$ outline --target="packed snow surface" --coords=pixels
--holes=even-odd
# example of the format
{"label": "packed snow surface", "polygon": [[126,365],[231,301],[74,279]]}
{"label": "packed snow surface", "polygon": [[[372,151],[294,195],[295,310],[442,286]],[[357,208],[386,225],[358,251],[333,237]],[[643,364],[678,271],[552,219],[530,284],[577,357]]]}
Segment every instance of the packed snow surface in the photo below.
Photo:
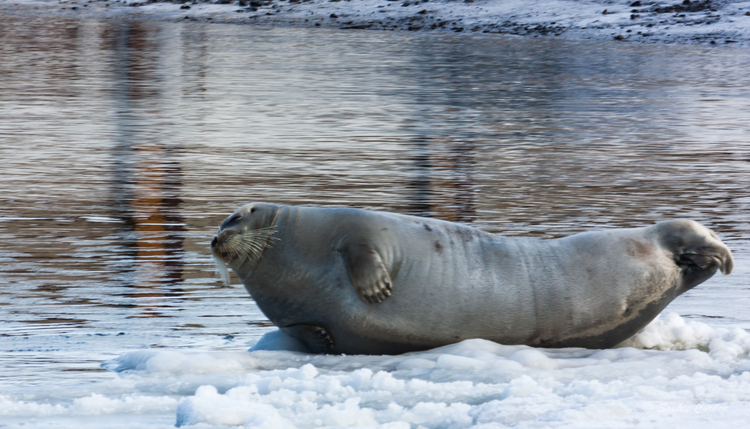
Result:
{"label": "packed snow surface", "polygon": [[750,0],[681,0],[659,1],[607,0],[547,0],[530,2],[521,0],[226,0],[177,0],[173,2],[157,0],[0,0],[0,14],[32,10],[42,14],[107,17],[129,16],[136,19],[183,20],[270,25],[287,25],[307,27],[327,27],[354,30],[360,29],[381,30],[488,33],[617,41],[647,43],[687,43],[748,45],[750,41]]}
{"label": "packed snow surface", "polygon": [[427,351],[395,356],[345,356],[315,355],[281,349],[295,349],[295,341],[276,330],[266,334],[250,352],[147,350],[129,352],[102,365],[115,373],[109,379],[80,390],[40,387],[36,395],[0,395],[0,415],[7,427],[82,427],[93,427],[104,422],[113,427],[125,427],[137,421],[139,427],[199,427],[306,428],[359,427],[401,429],[412,428],[591,427],[674,426],[696,428],[744,420],[750,403],[750,334],[739,328],[716,328],[671,314],[659,318],[621,347],[607,350],[549,349],[502,345],[478,339]]}

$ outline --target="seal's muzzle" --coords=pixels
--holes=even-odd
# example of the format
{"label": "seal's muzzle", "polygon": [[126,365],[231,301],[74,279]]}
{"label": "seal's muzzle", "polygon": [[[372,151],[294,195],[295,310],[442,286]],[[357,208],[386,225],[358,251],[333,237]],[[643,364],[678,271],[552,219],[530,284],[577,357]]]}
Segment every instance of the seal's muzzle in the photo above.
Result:
{"label": "seal's muzzle", "polygon": [[[237,267],[249,261],[256,262],[261,258],[263,251],[275,241],[276,223],[279,213],[278,209],[268,225],[268,218],[264,221],[256,215],[249,215],[245,216],[241,213],[235,213],[228,217],[222,224],[217,235],[210,242],[211,254],[216,266],[217,273],[225,285],[229,285],[229,276],[227,265],[231,264]],[[255,208],[250,208],[250,213],[256,212]],[[262,226],[264,223],[269,226]]]}

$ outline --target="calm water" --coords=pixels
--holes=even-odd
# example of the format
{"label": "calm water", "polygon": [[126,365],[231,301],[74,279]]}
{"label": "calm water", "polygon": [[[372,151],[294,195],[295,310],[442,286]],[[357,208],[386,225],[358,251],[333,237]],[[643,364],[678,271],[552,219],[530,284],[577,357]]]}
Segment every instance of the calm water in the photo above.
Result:
{"label": "calm water", "polygon": [[270,326],[242,288],[224,288],[214,277],[207,246],[220,221],[242,203],[259,200],[293,204],[344,205],[428,216],[468,223],[489,231],[520,236],[556,237],[593,228],[638,226],[673,217],[690,217],[714,228],[734,251],[738,266],[732,277],[716,278],[675,301],[668,309],[710,323],[750,328],[748,272],[750,226],[750,56],[744,50],[575,43],[549,40],[256,28],[240,26],[104,21],[25,19],[0,21],[0,384],[16,390],[42,383],[81,383],[111,376],[99,368],[100,363],[127,350],[157,347],[243,350]]}

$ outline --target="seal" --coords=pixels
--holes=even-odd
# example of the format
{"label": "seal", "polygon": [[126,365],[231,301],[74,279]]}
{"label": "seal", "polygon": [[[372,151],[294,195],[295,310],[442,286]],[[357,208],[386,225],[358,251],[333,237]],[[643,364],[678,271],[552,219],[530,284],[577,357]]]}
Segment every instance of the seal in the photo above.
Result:
{"label": "seal", "polygon": [[210,247],[220,271],[228,266],[236,273],[265,315],[285,333],[302,341],[313,352],[360,354],[395,354],[432,348],[472,338],[482,338],[504,344],[522,344],[541,347],[581,347],[598,349],[612,347],[638,332],[676,297],[711,277],[718,269],[728,275],[734,266],[731,252],[712,231],[691,220],[670,220],[647,227],[586,232],[559,239],[507,238],[460,224],[426,218],[348,208],[327,208],[251,203],[239,209],[224,221]]}

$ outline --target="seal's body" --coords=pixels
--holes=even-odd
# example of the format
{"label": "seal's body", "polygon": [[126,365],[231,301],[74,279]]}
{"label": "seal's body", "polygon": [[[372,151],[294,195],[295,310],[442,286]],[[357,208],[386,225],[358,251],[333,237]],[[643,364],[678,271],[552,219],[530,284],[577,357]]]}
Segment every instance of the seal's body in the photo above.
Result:
{"label": "seal's body", "polygon": [[[532,346],[606,348],[622,342],[650,322],[674,298],[712,276],[719,268],[727,275],[733,267],[732,254],[713,232],[690,220],[667,221],[649,227],[584,233],[553,240],[506,238],[463,225],[432,219],[355,209],[300,207],[255,203],[243,207],[225,221],[212,244],[213,256],[233,269],[266,316],[288,334],[303,341],[312,351],[357,354],[393,354],[436,347],[471,338],[482,338],[505,344],[526,344]],[[254,244],[255,251],[242,251],[241,239]]]}

